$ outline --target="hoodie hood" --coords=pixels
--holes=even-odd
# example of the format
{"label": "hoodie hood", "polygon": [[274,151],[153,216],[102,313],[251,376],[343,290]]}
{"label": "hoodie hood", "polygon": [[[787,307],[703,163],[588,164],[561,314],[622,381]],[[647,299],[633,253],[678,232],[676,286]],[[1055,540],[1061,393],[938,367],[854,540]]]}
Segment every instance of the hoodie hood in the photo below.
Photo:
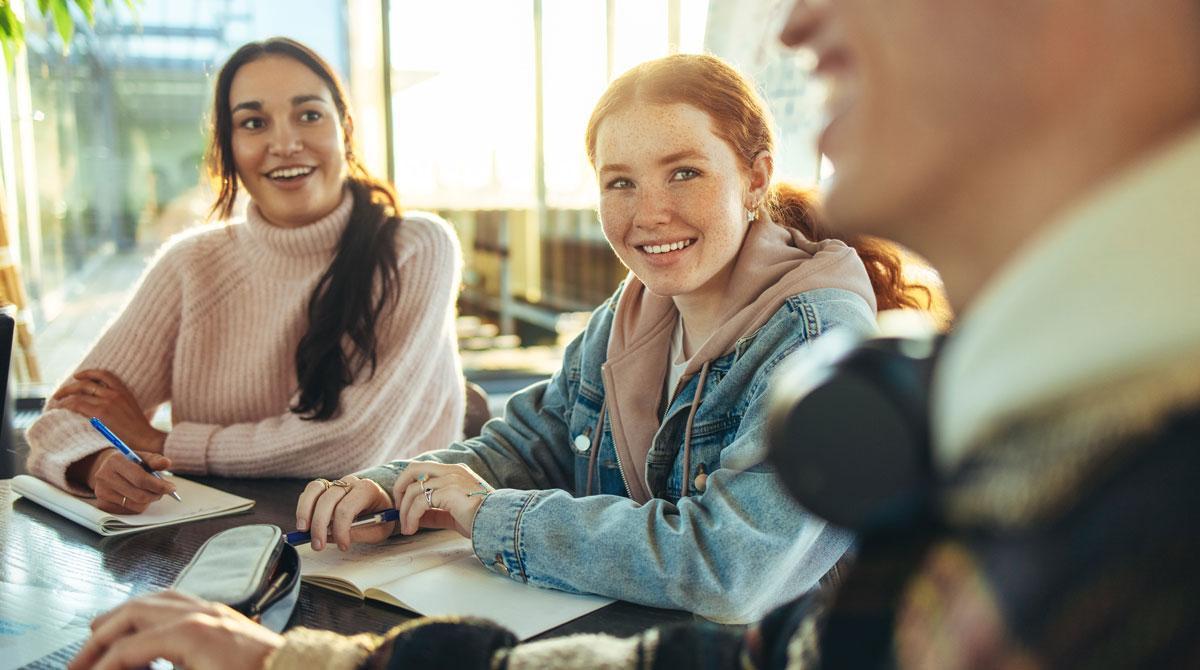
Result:
{"label": "hoodie hood", "polygon": [[[732,351],[739,340],[753,333],[770,320],[788,298],[807,291],[825,288],[843,289],[861,296],[874,312],[877,302],[866,270],[854,249],[839,240],[808,241],[799,231],[766,221],[752,224],[736,258],[719,318],[720,327],[702,344],[688,362],[680,384],[718,358]],[[632,498],[644,503],[652,497],[645,483],[645,459],[660,424],[658,401],[669,363],[671,336],[679,314],[671,298],[653,294],[631,272],[618,299],[607,349],[607,361],[602,368],[605,388],[605,402],[618,457],[630,470],[627,480]],[[688,435],[695,408],[689,416]],[[697,388],[697,403],[703,389]]]}

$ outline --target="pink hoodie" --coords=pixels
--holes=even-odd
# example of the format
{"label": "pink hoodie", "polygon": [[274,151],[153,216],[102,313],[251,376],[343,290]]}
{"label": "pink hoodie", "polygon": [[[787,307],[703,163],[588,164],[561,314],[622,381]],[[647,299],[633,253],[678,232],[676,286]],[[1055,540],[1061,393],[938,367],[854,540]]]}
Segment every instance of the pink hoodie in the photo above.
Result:
{"label": "pink hoodie", "polygon": [[[840,288],[860,295],[874,311],[876,299],[866,270],[854,249],[839,240],[808,241],[799,231],[766,221],[752,223],[734,264],[719,321],[721,325],[689,360],[679,386],[699,371],[702,376],[687,424],[683,452],[685,473],[688,467],[691,427],[710,362],[733,350],[738,340],[751,334],[771,319],[787,298],[813,289]],[[607,361],[602,367],[605,390],[605,402],[619,459],[633,468],[628,483],[632,497],[643,504],[652,498],[645,484],[645,460],[660,424],[656,402],[647,402],[647,388],[654,399],[660,397],[669,362],[671,338],[679,314],[672,299],[651,293],[637,277],[630,274],[618,301],[607,349]]]}

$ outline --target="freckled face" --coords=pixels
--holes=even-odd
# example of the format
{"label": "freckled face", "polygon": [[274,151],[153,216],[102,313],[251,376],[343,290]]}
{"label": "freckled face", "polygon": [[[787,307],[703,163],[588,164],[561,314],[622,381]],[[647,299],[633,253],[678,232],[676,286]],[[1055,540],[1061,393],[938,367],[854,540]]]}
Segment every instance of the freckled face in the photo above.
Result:
{"label": "freckled face", "polygon": [[267,221],[282,227],[297,227],[313,223],[331,212],[341,201],[347,170],[343,136],[338,113],[328,86],[309,68],[289,57],[267,56],[241,66],[234,77],[230,89],[233,157],[239,178]]}
{"label": "freckled face", "polygon": [[652,104],[636,102],[600,121],[596,136],[595,162],[601,191],[600,212],[604,234],[619,258],[652,292],[661,296],[718,299],[724,292],[732,266],[747,232],[748,176],[730,146],[713,132],[711,119],[705,112],[686,104]]}

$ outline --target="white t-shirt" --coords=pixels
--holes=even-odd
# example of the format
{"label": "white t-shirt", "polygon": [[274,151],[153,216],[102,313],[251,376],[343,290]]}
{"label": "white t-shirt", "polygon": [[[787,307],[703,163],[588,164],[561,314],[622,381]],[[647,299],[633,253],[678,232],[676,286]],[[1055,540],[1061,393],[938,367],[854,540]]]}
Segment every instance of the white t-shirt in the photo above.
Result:
{"label": "white t-shirt", "polygon": [[670,354],[670,358],[664,390],[664,401],[663,406],[664,413],[674,396],[676,386],[681,378],[689,360],[684,356],[682,316],[677,319],[673,334]]}

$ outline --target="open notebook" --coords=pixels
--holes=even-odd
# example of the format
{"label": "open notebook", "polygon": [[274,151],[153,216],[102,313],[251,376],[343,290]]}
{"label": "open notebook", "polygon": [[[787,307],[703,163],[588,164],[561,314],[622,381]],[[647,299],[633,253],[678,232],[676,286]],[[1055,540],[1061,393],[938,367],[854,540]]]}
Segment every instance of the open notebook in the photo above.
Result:
{"label": "open notebook", "polygon": [[170,478],[183,502],[165,496],[149,506],[144,513],[133,515],[112,514],[97,509],[94,499],[77,497],[35,477],[27,475],[19,475],[13,478],[11,486],[14,492],[91,530],[105,536],[118,535],[245,511],[253,507],[254,501],[176,476]]}
{"label": "open notebook", "polygon": [[493,573],[482,566],[472,552],[470,541],[450,530],[422,532],[412,536],[395,536],[380,544],[355,544],[345,553],[333,546],[321,552],[313,551],[309,545],[300,546],[302,579],[306,582],[356,597],[380,601],[425,615],[476,616],[492,620],[508,628],[523,640],[612,603],[612,599],[544,589],[523,584]]}

